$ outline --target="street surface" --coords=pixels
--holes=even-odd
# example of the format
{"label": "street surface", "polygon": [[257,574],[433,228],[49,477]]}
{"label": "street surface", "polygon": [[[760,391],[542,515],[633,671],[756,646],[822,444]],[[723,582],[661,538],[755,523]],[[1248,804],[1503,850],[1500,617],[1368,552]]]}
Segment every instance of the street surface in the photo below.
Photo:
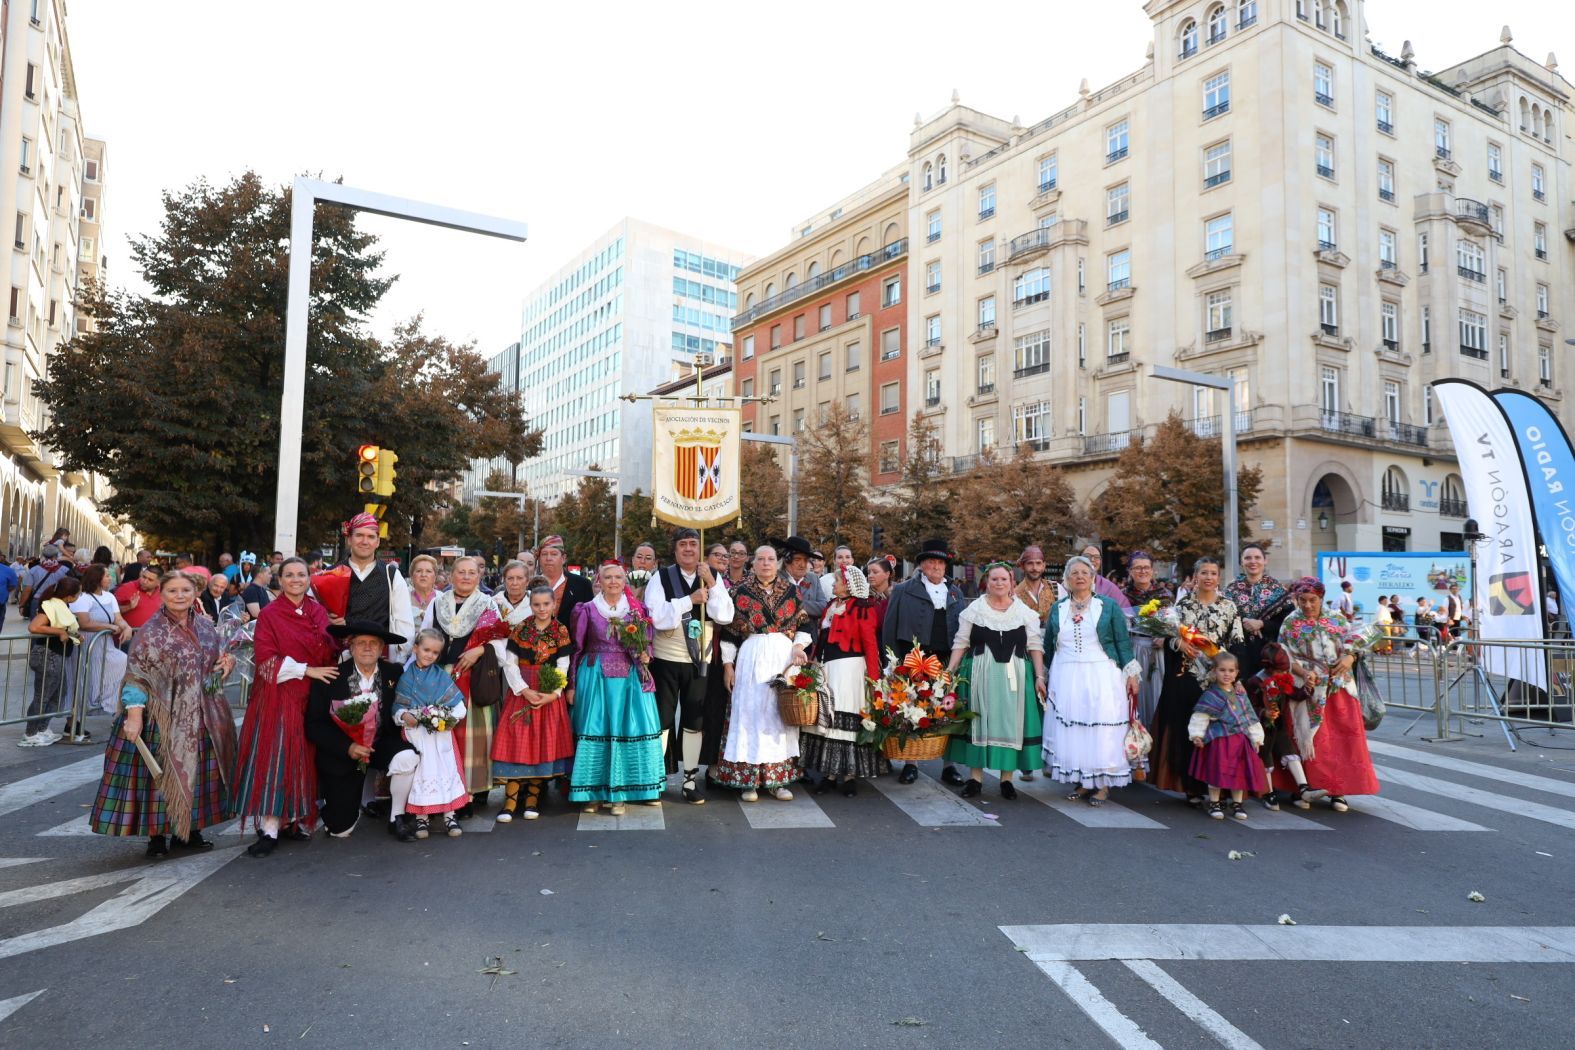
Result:
{"label": "street surface", "polygon": [[[1252,810],[1246,825],[1215,822],[1144,785],[1121,791],[1101,810],[1065,802],[1063,787],[1037,779],[1006,803],[990,778],[978,805],[939,785],[937,763],[911,788],[886,777],[850,800],[836,794],[746,805],[718,790],[706,806],[631,807],[626,818],[584,817],[554,794],[542,820],[501,825],[477,817],[463,838],[402,845],[364,821],[351,840],[285,844],[268,860],[247,859],[232,828],[212,852],[145,862],[142,840],[107,840],[85,832],[103,747],[15,748],[16,726],[0,731],[0,1047],[730,1047],[1277,1048],[1568,1047],[1575,1020],[1575,733],[1524,732],[1521,752],[1511,755],[1495,725],[1458,744],[1428,745],[1397,711],[1372,737],[1384,795],[1354,799],[1353,813]],[[100,742],[109,720],[100,714],[89,724]]]}

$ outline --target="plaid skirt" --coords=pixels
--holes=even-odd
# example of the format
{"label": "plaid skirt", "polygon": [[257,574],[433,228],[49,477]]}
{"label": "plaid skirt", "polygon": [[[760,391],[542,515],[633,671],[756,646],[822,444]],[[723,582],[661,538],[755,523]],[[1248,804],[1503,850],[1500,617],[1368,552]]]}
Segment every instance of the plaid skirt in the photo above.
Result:
{"label": "plaid skirt", "polygon": [[[136,747],[120,735],[125,714],[123,709],[113,721],[105,754],[104,769],[98,792],[90,813],[90,826],[94,833],[115,836],[146,836],[171,834],[164,801]],[[216,749],[211,738],[204,732],[199,758],[199,766],[193,801],[191,830],[217,825],[225,820],[226,789]],[[160,755],[160,731],[156,723],[146,721],[142,733],[143,741],[156,758]]]}

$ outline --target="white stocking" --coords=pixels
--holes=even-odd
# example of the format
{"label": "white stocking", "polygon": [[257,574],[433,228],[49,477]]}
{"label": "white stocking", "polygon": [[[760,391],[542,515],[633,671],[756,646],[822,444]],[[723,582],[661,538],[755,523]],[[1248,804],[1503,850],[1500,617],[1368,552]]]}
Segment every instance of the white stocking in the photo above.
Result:
{"label": "white stocking", "polygon": [[682,733],[681,741],[683,768],[685,774],[698,769],[703,735],[700,731],[685,729]]}
{"label": "white stocking", "polygon": [[261,818],[261,830],[266,837],[276,839],[278,838],[281,825],[281,818],[274,816],[270,816]]}

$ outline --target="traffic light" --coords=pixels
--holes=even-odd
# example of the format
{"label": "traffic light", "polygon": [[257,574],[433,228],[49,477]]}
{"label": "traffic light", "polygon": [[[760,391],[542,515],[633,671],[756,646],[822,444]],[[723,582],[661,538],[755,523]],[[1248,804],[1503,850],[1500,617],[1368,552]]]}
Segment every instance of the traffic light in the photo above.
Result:
{"label": "traffic light", "polygon": [[376,459],[376,469],[374,491],[377,496],[390,497],[395,493],[395,469],[398,459],[397,454],[391,450],[381,449]]}
{"label": "traffic light", "polygon": [[883,548],[883,540],[884,530],[882,525],[875,523],[872,527],[872,552],[880,552]]}
{"label": "traffic light", "polygon": [[357,464],[357,490],[359,494],[369,495],[377,493],[377,480],[379,471],[380,447],[370,444],[362,444],[357,450],[356,456]]}

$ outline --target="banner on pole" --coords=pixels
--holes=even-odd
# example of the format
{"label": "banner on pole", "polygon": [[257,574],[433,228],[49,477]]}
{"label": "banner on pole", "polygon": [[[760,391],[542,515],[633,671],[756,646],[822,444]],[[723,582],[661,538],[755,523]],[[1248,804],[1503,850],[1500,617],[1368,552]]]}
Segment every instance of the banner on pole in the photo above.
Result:
{"label": "banner on pole", "polygon": [[[1486,537],[1479,552],[1474,614],[1483,640],[1531,641],[1544,638],[1543,602],[1539,585],[1537,544],[1526,474],[1508,421],[1499,404],[1482,388],[1465,380],[1445,379],[1432,383],[1454,442],[1469,507]],[[1489,670],[1546,689],[1544,661],[1518,659],[1507,651],[1488,646],[1482,654]]]}
{"label": "banner on pole", "polygon": [[1501,388],[1492,395],[1508,419],[1527,475],[1536,521],[1561,598],[1566,595],[1575,596],[1575,456],[1562,425],[1540,400],[1522,391]]}
{"label": "banner on pole", "polygon": [[738,519],[741,510],[739,453],[741,414],[737,408],[702,408],[654,407],[652,462],[653,514],[669,524],[705,529]]}

